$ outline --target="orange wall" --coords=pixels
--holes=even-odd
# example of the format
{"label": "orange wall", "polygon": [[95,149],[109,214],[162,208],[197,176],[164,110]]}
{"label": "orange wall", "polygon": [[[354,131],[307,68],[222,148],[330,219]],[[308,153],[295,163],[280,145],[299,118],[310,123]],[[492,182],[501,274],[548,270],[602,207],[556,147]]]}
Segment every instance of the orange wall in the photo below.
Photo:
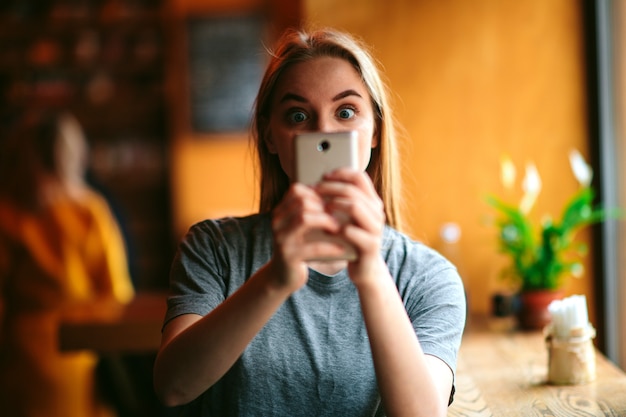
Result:
{"label": "orange wall", "polygon": [[[544,213],[557,213],[577,186],[568,166],[567,153],[573,146],[587,153],[582,40],[579,3],[568,0],[527,0],[523,1],[479,0],[402,0],[343,2],[327,0],[308,0],[304,2],[306,20],[311,24],[345,29],[361,37],[371,45],[382,63],[396,97],[397,116],[406,130],[401,146],[409,234],[437,247],[439,227],[445,222],[454,221],[462,227],[462,268],[473,311],[488,312],[490,294],[502,284],[495,278],[503,260],[496,253],[494,230],[484,225],[484,218],[492,212],[484,202],[485,194],[502,192],[499,177],[499,159],[502,154],[510,154],[520,170],[528,160],[536,163],[543,181],[543,190],[536,208],[537,219]],[[197,141],[180,132],[173,146],[173,184],[178,232],[197,219],[229,211],[246,212],[255,209],[253,172],[247,168],[250,160],[244,132],[234,141]],[[583,279],[569,282],[568,292],[588,294],[592,308],[592,277],[588,273]]]}
{"label": "orange wall", "polygon": [[[360,1],[358,8],[350,3],[327,0],[309,0],[307,4],[307,17],[317,25],[340,27],[359,35],[370,44],[385,68],[392,90],[397,94],[396,107],[408,137],[402,142],[407,214],[410,234],[436,247],[439,243],[438,232],[441,225],[452,220],[462,227],[461,264],[473,311],[488,311],[490,294],[502,283],[496,278],[503,261],[495,252],[494,230],[484,225],[484,218],[492,212],[483,200],[488,193],[502,193],[499,177],[499,159],[502,154],[510,154],[520,171],[528,160],[536,163],[543,181],[543,190],[536,208],[537,218],[544,213],[557,213],[578,185],[570,172],[567,152],[574,146],[586,154],[587,148],[582,39],[579,4],[570,0],[529,0],[521,2],[493,0],[448,0],[390,0],[383,2],[372,0]],[[592,294],[591,277],[587,276],[569,286],[569,292]]]}

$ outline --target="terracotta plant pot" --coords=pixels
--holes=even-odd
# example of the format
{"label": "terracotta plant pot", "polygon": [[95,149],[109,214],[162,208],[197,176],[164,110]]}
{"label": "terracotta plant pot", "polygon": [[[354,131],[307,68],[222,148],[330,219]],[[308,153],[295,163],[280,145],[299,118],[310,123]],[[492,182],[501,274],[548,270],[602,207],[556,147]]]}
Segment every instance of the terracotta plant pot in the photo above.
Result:
{"label": "terracotta plant pot", "polygon": [[519,294],[520,304],[518,315],[518,320],[520,328],[524,330],[540,330],[550,323],[551,318],[548,307],[552,301],[563,298],[564,292],[561,290],[534,290],[530,291],[523,291]]}

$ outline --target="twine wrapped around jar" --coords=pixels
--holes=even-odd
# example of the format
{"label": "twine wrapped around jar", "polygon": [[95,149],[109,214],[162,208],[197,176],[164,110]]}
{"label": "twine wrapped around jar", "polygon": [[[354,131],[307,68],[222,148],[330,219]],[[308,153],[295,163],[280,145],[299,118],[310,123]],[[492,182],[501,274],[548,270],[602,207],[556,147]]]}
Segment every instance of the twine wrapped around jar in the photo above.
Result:
{"label": "twine wrapped around jar", "polygon": [[546,331],[546,343],[548,350],[548,383],[559,385],[569,385],[584,384],[593,381],[596,376],[596,371],[595,350],[592,340],[596,334],[595,329],[590,324],[585,328],[576,328],[571,330],[569,335],[565,338],[556,334],[553,330],[552,326],[547,326]]}

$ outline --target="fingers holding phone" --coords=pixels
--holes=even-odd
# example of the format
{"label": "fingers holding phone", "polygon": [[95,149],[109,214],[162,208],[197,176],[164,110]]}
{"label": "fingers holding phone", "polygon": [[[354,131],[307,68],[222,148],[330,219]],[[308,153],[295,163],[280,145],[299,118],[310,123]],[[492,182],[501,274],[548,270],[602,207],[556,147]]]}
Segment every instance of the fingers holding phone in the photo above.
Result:
{"label": "fingers holding phone", "polygon": [[300,263],[318,259],[342,259],[345,255],[344,242],[337,243],[336,239],[318,238],[317,233],[326,236],[338,236],[341,231],[341,225],[326,209],[326,204],[323,198],[313,188],[297,183],[293,183],[281,202],[273,211],[272,226],[275,248],[275,254],[286,264],[296,266]]}

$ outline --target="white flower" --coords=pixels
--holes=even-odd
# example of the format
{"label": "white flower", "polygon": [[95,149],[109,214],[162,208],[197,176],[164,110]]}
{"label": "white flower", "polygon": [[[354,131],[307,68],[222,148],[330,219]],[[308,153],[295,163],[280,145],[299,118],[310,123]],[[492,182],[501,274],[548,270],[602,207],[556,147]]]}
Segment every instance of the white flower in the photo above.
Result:
{"label": "white flower", "polygon": [[508,190],[513,188],[515,181],[516,173],[516,169],[512,161],[509,157],[505,155],[501,159],[501,180],[504,187]]}
{"label": "white flower", "polygon": [[573,149],[569,154],[570,165],[573,173],[580,185],[585,187],[590,185],[593,175],[593,171],[591,167],[585,160],[578,150]]}
{"label": "white flower", "polygon": [[571,267],[571,274],[576,278],[580,278],[583,276],[584,272],[584,266],[579,262],[575,262]]}
{"label": "white flower", "polygon": [[533,163],[528,163],[526,166],[526,171],[522,186],[524,194],[520,203],[520,211],[525,214],[529,212],[533,206],[540,192],[542,185],[541,180],[536,167]]}

